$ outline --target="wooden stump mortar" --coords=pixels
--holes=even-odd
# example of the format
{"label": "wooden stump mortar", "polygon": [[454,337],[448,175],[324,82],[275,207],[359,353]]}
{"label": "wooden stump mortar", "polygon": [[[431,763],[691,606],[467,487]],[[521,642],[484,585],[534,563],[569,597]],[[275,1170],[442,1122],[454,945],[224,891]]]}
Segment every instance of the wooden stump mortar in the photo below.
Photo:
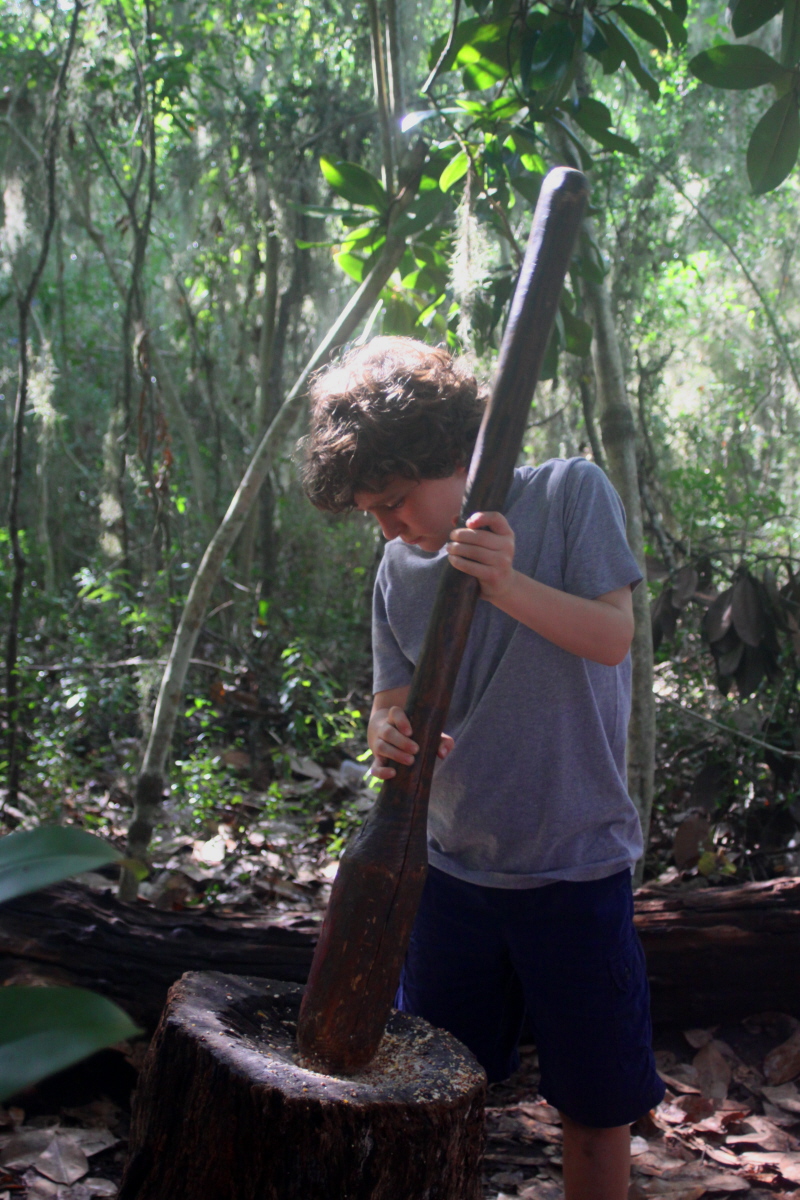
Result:
{"label": "wooden stump mortar", "polygon": [[302,989],[298,985],[208,972],[190,972],[174,985],[142,1071],[134,1100],[129,1159],[118,1200],[479,1200],[486,1076],[472,1055],[450,1035],[406,1014],[393,1012],[376,1058],[364,1071],[349,1077],[324,1074],[299,1059],[295,1036]]}

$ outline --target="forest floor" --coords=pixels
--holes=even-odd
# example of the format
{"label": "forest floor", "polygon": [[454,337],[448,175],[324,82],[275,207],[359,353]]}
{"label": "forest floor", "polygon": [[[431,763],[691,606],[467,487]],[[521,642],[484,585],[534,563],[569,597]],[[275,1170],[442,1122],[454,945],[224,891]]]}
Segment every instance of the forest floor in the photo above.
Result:
{"label": "forest floor", "polygon": [[[800,1093],[793,1082],[771,1087],[765,1083],[765,1059],[779,1047],[794,1044],[795,1068],[800,1069],[796,1020],[777,1014],[763,1014],[723,1028],[704,1030],[659,1029],[655,1039],[657,1062],[669,1089],[663,1103],[633,1126],[631,1200],[660,1197],[670,1200],[695,1200],[739,1194],[743,1200],[776,1200],[800,1194]],[[0,1108],[0,1200],[89,1200],[116,1195],[125,1158],[132,1089],[147,1044],[143,1040],[134,1045],[114,1048],[41,1084],[8,1108]],[[563,1195],[560,1121],[557,1112],[538,1093],[539,1072],[535,1046],[524,1046],[520,1068],[510,1080],[489,1088],[483,1183],[484,1200],[559,1200]]]}
{"label": "forest floor", "polygon": [[[633,1127],[631,1200],[659,1197],[684,1200],[740,1194],[750,1200],[800,1196],[800,1055],[800,1022],[786,1014],[756,1014],[740,1023],[705,1029],[657,1028],[655,1040],[657,1063],[668,1088],[665,1101]],[[290,779],[281,785],[280,801],[244,788],[232,803],[199,813],[173,805],[153,845],[153,870],[141,889],[140,903],[175,912],[198,908],[211,913],[259,913],[278,924],[313,931],[322,918],[344,839],[373,801],[359,764],[348,760],[333,769],[303,757],[292,757]],[[0,1200],[83,1200],[116,1195],[125,1157],[131,1097],[146,1045],[145,1041],[107,1051],[43,1083],[0,1112]],[[537,1051],[525,1046],[520,1069],[510,1080],[489,1089],[483,1200],[556,1200],[563,1195],[559,1114],[539,1095]],[[123,846],[130,801],[112,778],[89,779],[84,790],[63,802],[62,818],[99,831]],[[661,880],[673,887],[706,887],[714,884],[692,868],[679,873],[666,854]],[[81,876],[84,885],[100,891],[113,885],[106,873]],[[21,796],[19,816],[23,825],[36,823],[33,803]]]}

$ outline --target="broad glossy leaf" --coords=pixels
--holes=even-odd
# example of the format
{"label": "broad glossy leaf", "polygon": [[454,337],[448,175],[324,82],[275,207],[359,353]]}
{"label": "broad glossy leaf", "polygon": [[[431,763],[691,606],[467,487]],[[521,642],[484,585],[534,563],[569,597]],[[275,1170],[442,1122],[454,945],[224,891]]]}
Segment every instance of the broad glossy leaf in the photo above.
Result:
{"label": "broad glossy leaf", "polygon": [[737,580],[733,587],[732,604],[732,622],[737,634],[745,644],[752,646],[760,645],[765,636],[766,617],[762,609],[761,596],[758,588],[753,580],[745,575]]}
{"label": "broad glossy leaf", "polygon": [[477,49],[471,46],[463,47],[460,57],[460,63],[463,67],[463,75],[465,87],[469,90],[484,90],[494,86],[508,76],[508,68],[497,63],[481,55]]}
{"label": "broad glossy leaf", "polygon": [[588,323],[571,312],[563,303],[560,310],[563,321],[565,338],[564,344],[566,350],[576,356],[584,357],[590,353],[592,337],[592,328]]}
{"label": "broad glossy leaf", "polygon": [[122,859],[122,855],[101,839],[80,829],[60,826],[41,826],[33,830],[16,832],[0,838],[0,902],[49,885],[75,875]]}
{"label": "broad glossy leaf", "polygon": [[757,124],[751,136],[747,152],[747,170],[753,192],[757,195],[773,190],[781,184],[795,165],[800,147],[800,123],[797,94],[792,90],[775,102]]}
{"label": "broad glossy leaf", "polygon": [[585,8],[584,10],[582,32],[582,46],[587,54],[599,60],[604,52],[608,51],[608,44],[599,26]]}
{"label": "broad glossy leaf", "polygon": [[584,8],[582,20],[581,39],[581,45],[584,50],[591,53],[591,48],[598,38],[602,41],[604,41],[588,9]]}
{"label": "broad glossy leaf", "polygon": [[415,200],[408,211],[400,216],[393,224],[393,232],[403,236],[419,232],[428,226],[444,208],[447,202],[445,197],[437,186],[435,189],[423,192]]}
{"label": "broad glossy leaf", "polygon": [[699,577],[695,568],[690,565],[686,565],[677,572],[673,586],[673,601],[678,608],[683,608],[693,596],[698,587]]}
{"label": "broad glossy leaf", "polygon": [[[456,29],[452,44],[447,56],[440,70],[444,72],[450,70],[454,67],[457,55],[463,45],[470,41],[475,33],[479,30],[484,23],[480,17],[475,17],[459,23]],[[431,71],[438,61],[449,37],[449,33],[444,33],[432,43],[428,59],[428,66]]]}
{"label": "broad glossy leaf", "polygon": [[121,1009],[105,998],[80,988],[33,988],[11,986],[0,989],[0,1102],[45,1077],[63,1069],[103,1048],[136,1035],[141,1032]]}
{"label": "broad glossy leaf", "polygon": [[732,28],[736,37],[741,38],[755,31],[778,14],[783,6],[783,0],[734,0],[730,3]]}
{"label": "broad glossy leaf", "polygon": [[583,130],[593,136],[597,131],[601,132],[609,128],[611,124],[611,114],[607,106],[600,101],[590,97],[582,97],[574,113],[574,117]]}
{"label": "broad glossy leaf", "polygon": [[326,180],[333,190],[351,203],[375,209],[380,212],[385,212],[388,207],[388,197],[381,183],[372,175],[358,164],[341,161],[334,162],[323,155],[320,159],[320,167]]}
{"label": "broad glossy leaf", "polygon": [[718,88],[744,90],[775,82],[785,74],[785,69],[774,59],[759,48],[752,46],[720,45],[697,54],[688,64],[691,72],[704,83]]}
{"label": "broad glossy leaf", "polygon": [[544,176],[536,174],[527,174],[510,178],[511,185],[530,203],[535,206],[538,200]]}
{"label": "broad glossy leaf", "polygon": [[602,147],[606,149],[635,156],[639,155],[640,151],[638,146],[627,138],[609,131],[604,131],[601,133],[593,135]]}
{"label": "broad glossy leaf", "polygon": [[610,51],[620,56],[621,60],[625,62],[637,82],[650,96],[656,103],[660,97],[659,84],[644,66],[633,44],[616,24],[609,19],[604,24],[603,29],[609,43]]}
{"label": "broad glossy leaf", "polygon": [[663,53],[668,50],[668,40],[663,27],[650,13],[633,5],[623,4],[615,8],[615,12],[628,26],[637,35]]}
{"label": "broad glossy leaf", "polygon": [[469,158],[466,152],[462,150],[452,159],[444,169],[440,177],[439,186],[442,192],[446,192],[467,173],[469,166]]}
{"label": "broad glossy leaf", "polygon": [[718,642],[727,634],[731,627],[732,615],[731,602],[734,588],[728,588],[719,595],[711,604],[704,615],[701,622],[701,628],[704,635],[710,643]]}
{"label": "broad glossy leaf", "polygon": [[574,262],[574,266],[579,274],[591,282],[602,283],[606,274],[606,266],[599,248],[595,242],[584,228],[581,232],[578,245],[579,252]]}
{"label": "broad glossy leaf", "polygon": [[534,91],[545,90],[556,85],[563,77],[571,61],[576,39],[573,31],[567,21],[559,21],[545,30],[539,38],[533,50],[528,77],[528,87]]}
{"label": "broad glossy leaf", "polygon": [[785,0],[783,10],[781,34],[781,63],[787,67],[795,66],[800,56],[800,0]]}
{"label": "broad glossy leaf", "polygon": [[685,22],[688,14],[688,5],[687,0],[671,0],[671,7],[676,16],[683,22]]}
{"label": "broad glossy leaf", "polygon": [[341,270],[342,270],[357,283],[361,283],[364,277],[366,266],[365,261],[348,252],[341,252],[333,256],[335,261]]}
{"label": "broad glossy leaf", "polygon": [[747,698],[755,692],[766,675],[770,673],[773,665],[767,651],[762,647],[754,647],[746,645],[739,665],[734,674],[740,699]]}
{"label": "broad glossy leaf", "polygon": [[557,117],[553,116],[551,119],[560,126],[577,152],[578,157],[580,161],[580,165],[583,170],[590,170],[593,165],[593,159],[588,149],[577,136],[572,128],[566,124]]}
{"label": "broad glossy leaf", "polygon": [[601,64],[605,75],[616,73],[623,61],[623,44],[620,38],[615,36],[618,31],[611,21],[607,19],[603,20],[595,15],[595,21],[603,37],[606,46],[605,50],[595,53],[595,56]]}
{"label": "broad glossy leaf", "polygon": [[408,114],[404,117],[401,123],[401,131],[405,133],[415,128],[423,122],[429,119],[440,115],[440,111],[447,114],[453,114],[458,112],[459,110],[451,108],[447,108],[442,110],[433,109],[416,111]]}
{"label": "broad glossy leaf", "polygon": [[607,149],[635,155],[639,154],[639,148],[628,139],[613,133],[608,127],[611,120],[611,114],[605,105],[598,101],[591,98],[582,98],[579,107],[571,114],[578,125],[601,145]]}
{"label": "broad glossy leaf", "polygon": [[668,34],[670,39],[675,47],[679,47],[685,45],[687,41],[687,32],[685,23],[670,9],[658,0],[647,0],[658,15]]}

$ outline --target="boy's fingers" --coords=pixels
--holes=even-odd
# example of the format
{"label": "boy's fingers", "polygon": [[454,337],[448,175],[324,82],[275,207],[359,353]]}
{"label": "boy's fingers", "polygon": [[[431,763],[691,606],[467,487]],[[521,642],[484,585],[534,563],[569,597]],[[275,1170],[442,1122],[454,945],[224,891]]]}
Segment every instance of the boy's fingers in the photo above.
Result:
{"label": "boy's fingers", "polygon": [[511,533],[511,528],[507,520],[503,514],[498,512],[478,512],[472,514],[467,520],[466,524],[467,528],[474,530],[483,528],[487,528],[496,533],[503,534]]}
{"label": "boy's fingers", "polygon": [[410,723],[403,709],[398,706],[393,706],[389,711],[388,718],[392,726],[398,729],[400,733],[410,737],[412,730]]}
{"label": "boy's fingers", "polygon": [[[401,745],[390,741],[379,735],[376,740],[375,747],[382,757],[408,765],[412,764],[414,760],[415,746],[413,751],[406,749]],[[406,745],[415,745],[412,743],[406,743]]]}

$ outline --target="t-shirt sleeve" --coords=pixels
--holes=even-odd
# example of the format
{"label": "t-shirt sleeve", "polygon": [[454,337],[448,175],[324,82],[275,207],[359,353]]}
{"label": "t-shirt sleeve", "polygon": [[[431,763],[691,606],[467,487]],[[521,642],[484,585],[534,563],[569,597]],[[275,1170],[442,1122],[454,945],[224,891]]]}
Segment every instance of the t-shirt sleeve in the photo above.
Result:
{"label": "t-shirt sleeve", "polygon": [[566,479],[564,518],[566,558],[564,577],[564,590],[589,600],[628,585],[636,585],[643,577],[627,542],[625,512],[619,496],[602,470],[586,460],[576,460],[571,466]]}
{"label": "t-shirt sleeve", "polygon": [[384,589],[387,585],[384,562],[377,575],[373,597],[372,634],[373,666],[373,693],[410,685],[413,674],[414,666],[402,651],[390,626],[387,614]]}

